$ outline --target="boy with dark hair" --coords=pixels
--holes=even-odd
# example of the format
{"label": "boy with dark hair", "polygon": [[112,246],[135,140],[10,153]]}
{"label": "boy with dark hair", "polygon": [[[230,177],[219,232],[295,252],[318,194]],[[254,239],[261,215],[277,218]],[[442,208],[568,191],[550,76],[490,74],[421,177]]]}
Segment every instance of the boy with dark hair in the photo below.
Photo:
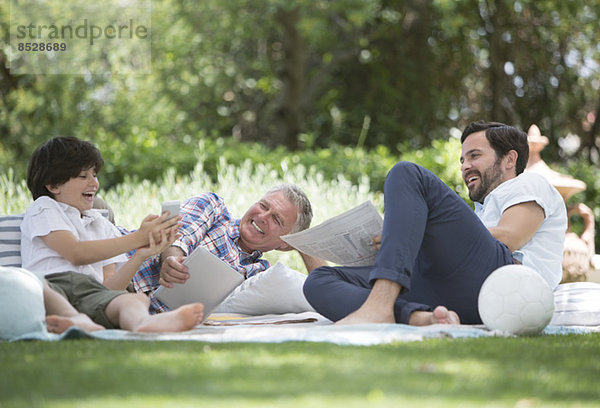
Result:
{"label": "boy with dark hair", "polygon": [[[73,138],[56,137],[37,148],[30,159],[27,175],[27,184],[35,201],[28,209],[21,225],[21,248],[23,268],[44,276],[50,289],[45,295],[47,313],[56,310],[56,293],[62,295],[80,312],[88,316],[95,322],[107,328],[118,328],[135,331],[181,331],[190,329],[201,322],[203,306],[197,303],[183,306],[171,312],[155,316],[148,314],[149,299],[143,294],[132,294],[124,290],[143,261],[169,247],[176,238],[180,217],[169,219],[167,213],[160,216],[150,215],[145,218],[137,231],[123,235],[97,211],[92,210],[93,201],[99,186],[97,175],[103,165],[101,154],[93,144]],[[49,328],[60,333],[72,322],[59,316],[48,317]],[[123,253],[136,249],[129,261]]]}

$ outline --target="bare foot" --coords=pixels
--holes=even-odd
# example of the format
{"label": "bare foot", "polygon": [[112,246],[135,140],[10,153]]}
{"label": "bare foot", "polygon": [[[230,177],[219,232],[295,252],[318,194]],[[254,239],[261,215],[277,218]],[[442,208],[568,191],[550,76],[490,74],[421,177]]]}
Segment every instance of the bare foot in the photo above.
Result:
{"label": "bare foot", "polygon": [[149,316],[142,324],[133,330],[137,332],[176,332],[189,330],[201,323],[203,316],[203,305],[200,303],[194,303],[179,307],[178,309],[168,312]]}
{"label": "bare foot", "polygon": [[460,320],[458,315],[456,312],[449,310],[443,306],[437,306],[432,312],[424,311],[416,311],[412,313],[409,319],[409,324],[416,326],[423,326],[437,324],[460,324]]}
{"label": "bare foot", "polygon": [[394,311],[394,303],[401,291],[401,287],[398,283],[384,279],[377,279],[369,295],[361,307],[336,323],[340,325],[379,323],[396,323]]}
{"label": "bare foot", "polygon": [[83,330],[90,332],[92,331],[105,330],[104,327],[94,322],[85,314],[76,314],[78,315],[68,316],[50,315],[46,317],[47,330],[52,333],[60,334],[67,330],[69,327],[76,326]]}
{"label": "bare foot", "polygon": [[359,309],[340,320],[335,323],[337,325],[367,324],[388,323],[396,323],[393,310],[381,310],[377,308],[370,307],[366,302]]}

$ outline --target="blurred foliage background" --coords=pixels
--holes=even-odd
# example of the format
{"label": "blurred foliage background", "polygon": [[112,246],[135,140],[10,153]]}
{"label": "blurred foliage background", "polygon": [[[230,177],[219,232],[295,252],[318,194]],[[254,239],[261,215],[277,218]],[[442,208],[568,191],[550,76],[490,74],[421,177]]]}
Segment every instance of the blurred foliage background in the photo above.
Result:
{"label": "blurred foliage background", "polygon": [[70,135],[95,142],[103,152],[107,165],[101,176],[102,187],[109,189],[124,181],[157,180],[171,167],[179,174],[189,174],[200,160],[214,179],[222,157],[229,163],[267,163],[282,174],[293,164],[316,167],[331,179],[341,173],[355,182],[368,173],[373,191],[380,190],[387,171],[398,159],[411,159],[434,170],[460,194],[465,193],[453,163],[458,163],[456,133],[472,120],[496,120],[526,129],[535,122],[551,142],[541,154],[548,163],[585,181],[589,189],[573,198],[594,207],[597,221],[600,217],[599,177],[600,85],[600,0],[365,0],[201,0],[152,0],[152,67],[149,75],[16,75],[9,70],[9,0],[0,0],[0,168],[16,179],[23,178],[27,159],[35,147],[52,136]]}

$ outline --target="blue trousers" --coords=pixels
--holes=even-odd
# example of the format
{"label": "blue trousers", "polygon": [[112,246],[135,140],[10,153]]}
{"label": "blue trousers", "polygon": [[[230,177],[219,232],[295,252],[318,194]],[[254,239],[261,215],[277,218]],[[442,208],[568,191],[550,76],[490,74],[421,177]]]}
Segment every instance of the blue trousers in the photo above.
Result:
{"label": "blue trousers", "polygon": [[376,279],[387,279],[398,283],[403,287],[394,308],[396,322],[407,324],[411,313],[418,310],[429,311],[441,304],[458,313],[463,324],[481,324],[477,304],[478,296],[482,284],[489,274],[499,267],[513,262],[510,252],[505,245],[494,238],[468,205],[440,179],[428,170],[413,163],[399,162],[388,173],[384,187],[384,198],[385,212],[381,246],[373,267],[319,267],[309,274],[304,286],[304,294],[316,311],[333,321],[339,320],[359,308],[367,298]]}

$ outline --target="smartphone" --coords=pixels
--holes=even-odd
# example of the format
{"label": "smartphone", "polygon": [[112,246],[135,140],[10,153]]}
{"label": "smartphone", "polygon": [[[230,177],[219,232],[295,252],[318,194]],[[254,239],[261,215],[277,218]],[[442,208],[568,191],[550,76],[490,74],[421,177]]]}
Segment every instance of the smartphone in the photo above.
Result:
{"label": "smartphone", "polygon": [[177,200],[173,200],[169,201],[166,201],[162,203],[161,214],[166,211],[168,211],[170,215],[169,219],[170,218],[177,216],[180,212],[180,202]]}

